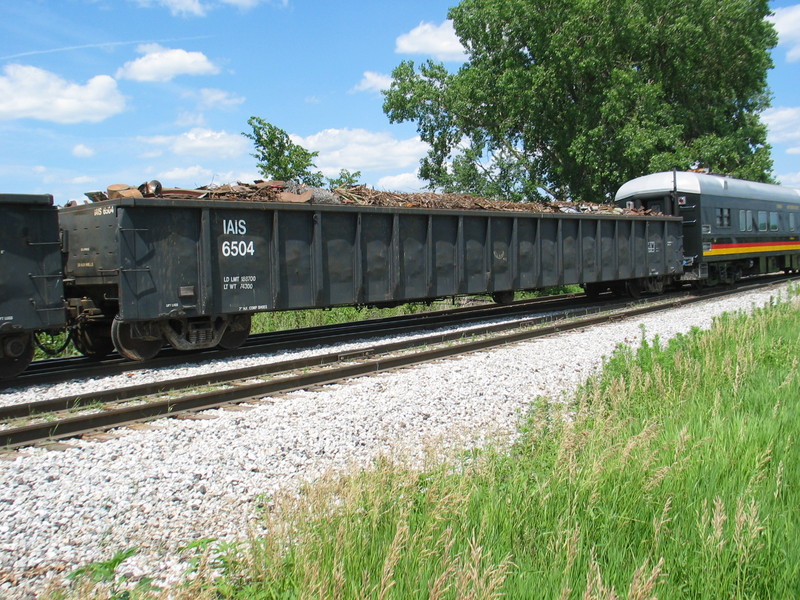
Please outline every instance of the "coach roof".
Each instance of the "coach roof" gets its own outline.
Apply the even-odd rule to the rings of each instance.
[[[692,172],[671,171],[651,174],[631,180],[622,185],[615,196],[617,202],[636,196],[650,196],[671,193],[674,189],[679,193],[698,194],[737,198],[743,198],[784,202],[800,203],[800,190],[784,186],[741,180],[723,176]]]

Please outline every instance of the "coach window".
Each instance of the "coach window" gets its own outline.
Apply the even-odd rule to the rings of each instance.
[[[753,231],[753,210],[739,210],[739,224],[740,231]]]
[[[758,231],[767,231],[767,211],[758,211]]]
[[[731,208],[715,208],[716,216],[716,223],[717,227],[731,227]]]
[[[769,225],[770,231],[777,231],[779,228],[779,214],[776,212],[770,212],[769,217]]]
[[[789,230],[791,231],[795,231],[796,229],[796,216],[794,213],[790,213],[789,216]]]

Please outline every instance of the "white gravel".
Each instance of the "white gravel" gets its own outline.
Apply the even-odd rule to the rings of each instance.
[[[212,411],[217,418],[198,420],[161,420],[144,430],[121,430],[118,436],[105,442],[73,441],[66,451],[27,449],[0,463],[0,598],[33,598],[52,578],[90,561],[108,559],[119,550],[137,546],[140,553],[126,561],[123,571],[136,575],[145,572],[166,582],[175,581],[187,567],[178,560],[176,549],[193,540],[209,537],[229,539],[244,538],[257,519],[255,503],[279,490],[291,490],[325,472],[364,466],[381,453],[401,451],[419,457],[434,443],[443,451],[481,445],[490,439],[512,435],[520,417],[538,396],[558,401],[571,394],[620,343],[638,345],[644,332],[666,339],[695,327],[707,328],[716,314],[760,306],[784,289],[785,285],[772,291],[752,292],[624,321],[416,367],[399,372],[366,377],[314,391],[302,391],[259,404],[246,411]],[[49,397],[67,392],[48,390]]]

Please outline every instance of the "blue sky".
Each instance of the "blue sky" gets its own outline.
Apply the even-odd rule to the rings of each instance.
[[[320,152],[316,164],[328,176],[343,168],[362,171],[362,180],[375,188],[408,191],[422,187],[415,174],[425,150],[412,124],[391,125],[382,110],[381,88],[387,86],[392,69],[403,60],[438,59],[456,70],[463,55],[446,17],[448,7],[457,0],[64,0],[3,0],[0,15],[0,192],[53,193],[59,205],[115,183],[137,184],[157,178],[166,186],[193,187],[259,178],[250,141],[242,136],[250,116],[256,115],[288,131],[299,144]],[[769,127],[776,173],[783,184],[800,185],[800,3],[777,1],[771,3],[781,41],[773,54],[775,66],[769,77],[774,106],[763,116]]]

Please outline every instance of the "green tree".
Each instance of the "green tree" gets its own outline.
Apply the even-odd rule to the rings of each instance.
[[[772,65],[769,51],[777,41],[766,0],[463,0],[448,13],[469,58],[456,73],[450,73],[442,64],[430,61],[418,66],[406,60],[393,71],[393,84],[385,93],[384,110],[392,122],[413,121],[431,149],[420,165],[420,175],[431,187],[517,200],[541,196],[541,190],[558,198],[608,200],[622,182],[650,171],[698,167],[743,178],[770,181],[772,162],[760,113],[770,104],[766,76]]]
[[[311,170],[317,168],[313,161],[319,154],[292,142],[288,134],[283,130],[254,115],[248,121],[253,133],[244,132],[243,135],[253,141],[256,151],[252,156],[256,158],[259,171],[265,178],[286,181],[294,180],[312,187],[322,187],[326,184],[331,189],[357,183],[362,172],[341,169],[337,178],[325,178],[321,172]]]
[[[313,187],[322,187],[324,180],[322,173],[318,171],[311,171],[317,167],[313,162],[319,153],[315,151],[309,151],[300,145],[293,143],[285,131],[267,122],[261,118],[254,116],[247,120],[252,129],[252,133],[242,133],[254,142],[256,152],[252,155],[258,160],[257,165],[260,172],[265,178],[285,181],[294,180]]]
[[[340,169],[339,175],[334,178],[326,178],[329,189],[335,189],[341,187],[345,187],[353,185],[357,185],[361,175],[361,171],[351,171],[347,169]]]

